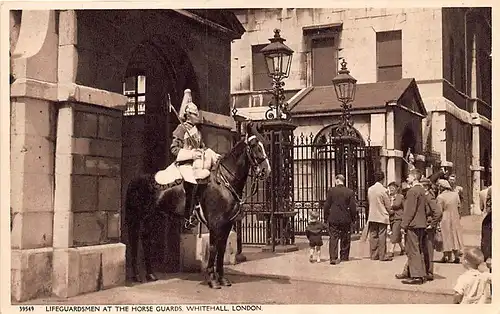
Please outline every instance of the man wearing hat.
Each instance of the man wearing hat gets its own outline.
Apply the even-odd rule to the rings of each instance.
[[[325,220],[328,224],[329,237],[329,244],[330,264],[333,265],[337,264],[338,252],[338,244],[340,241],[340,261],[348,261],[349,257],[351,242],[351,228],[357,214],[356,202],[354,192],[345,186],[345,178],[341,173],[335,176],[335,186],[328,191],[326,200],[324,206],[324,210]]]
[[[206,178],[210,175],[210,166],[220,155],[205,147],[201,133],[197,127],[200,122],[200,118],[198,108],[192,101],[191,90],[186,89],[179,112],[179,118],[182,122],[173,132],[173,140],[170,148],[172,153],[176,158],[175,162],[184,181],[184,187],[186,196],[185,211],[185,222],[184,227],[189,230],[198,224],[198,220],[193,212],[194,206],[198,201],[199,193],[203,190],[204,184],[201,187],[198,180]],[[208,166],[206,161],[208,158]]]

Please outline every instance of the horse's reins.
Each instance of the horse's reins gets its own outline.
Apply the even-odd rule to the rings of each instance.
[[[222,182],[227,189],[235,196],[238,201],[236,206],[241,207],[245,203],[247,199],[255,195],[257,191],[257,187],[259,175],[253,175],[253,170],[260,164],[268,158],[267,156],[259,161],[254,161],[253,157],[250,154],[250,148],[247,141],[246,142],[247,146],[245,151],[252,167],[252,174],[250,175],[252,179],[250,194],[245,195],[240,197],[238,193],[236,192],[234,188],[223,174],[219,172],[219,175],[222,180]],[[236,177],[223,163],[218,164],[223,167],[232,177]],[[230,219],[231,222],[238,215],[240,211],[238,209]]]

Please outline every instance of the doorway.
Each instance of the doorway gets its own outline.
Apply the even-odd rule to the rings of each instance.
[[[199,91],[194,71],[187,55],[181,48],[169,39],[164,37],[155,37],[138,45],[129,61],[124,79],[124,93],[128,98],[127,106],[124,112],[122,130],[122,242],[128,245],[128,236],[124,208],[127,186],[134,177],[144,173],[152,174],[166,167],[175,160],[170,152],[171,134],[179,122],[175,114],[169,112],[167,101],[169,96],[173,106],[179,111],[184,89],[191,89],[195,98]],[[174,218],[159,216],[152,218],[154,222],[153,265],[154,271],[167,273],[179,271],[180,259],[180,233],[181,229],[180,220]],[[127,251],[127,276],[130,272],[129,257]],[[138,261],[142,261],[142,249],[140,245]]]

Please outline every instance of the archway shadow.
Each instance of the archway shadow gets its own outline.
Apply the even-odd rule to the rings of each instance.
[[[225,269],[226,277],[234,284],[240,284],[264,281],[270,281],[274,284],[291,284],[290,277],[286,276],[262,274],[249,274],[240,271],[229,269]],[[207,281],[208,277],[206,273],[202,272],[196,273],[155,273],[159,280],[156,282],[163,282],[171,280],[178,280],[196,282],[200,285],[208,286]],[[134,282],[128,279],[125,286],[132,287],[144,284],[152,284],[155,282]]]

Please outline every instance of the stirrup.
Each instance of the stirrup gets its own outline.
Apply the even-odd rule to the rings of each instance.
[[[184,218],[184,228],[187,229],[191,229],[197,226],[199,222],[197,218],[193,215],[188,219]]]

